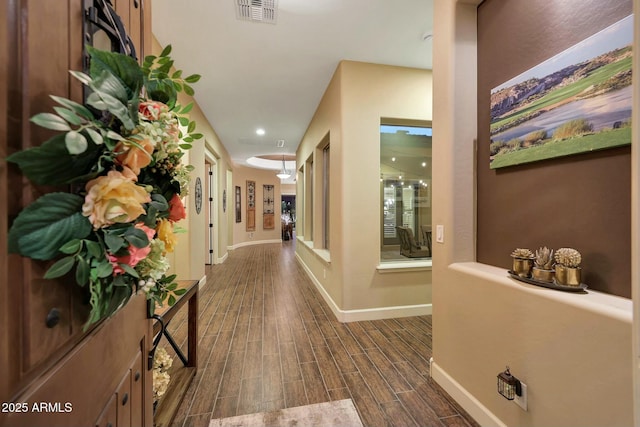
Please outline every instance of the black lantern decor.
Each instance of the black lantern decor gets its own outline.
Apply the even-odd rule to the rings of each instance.
[[[521,387],[521,383],[516,377],[512,376],[509,370],[509,367],[507,366],[505,371],[500,373],[497,377],[497,382],[498,392],[508,400],[514,400],[515,396],[522,396]]]

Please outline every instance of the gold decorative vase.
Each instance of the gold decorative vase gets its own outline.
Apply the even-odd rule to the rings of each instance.
[[[556,265],[555,270],[555,278],[557,283],[561,285],[568,286],[579,286],[581,283],[581,267],[568,267],[561,265]]]
[[[549,270],[536,267],[532,267],[532,278],[535,280],[543,282],[553,282],[553,280],[555,276],[555,270]]]
[[[531,276],[531,271],[533,264],[533,260],[529,258],[521,258],[513,257],[513,270],[518,276],[522,277],[527,278]]]

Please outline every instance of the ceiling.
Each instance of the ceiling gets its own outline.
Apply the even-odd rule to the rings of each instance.
[[[170,44],[177,68],[183,69],[186,75],[196,73],[203,76],[194,86],[196,93],[195,98],[235,164],[249,166],[246,160],[254,156],[294,154],[340,60],[347,60],[430,69],[432,54],[431,36],[433,0],[276,0],[276,24],[238,20],[236,16],[236,3],[267,3],[275,0],[188,0],[182,3],[171,0],[152,0],[152,26],[154,35],[163,46]],[[283,163],[272,160],[272,169],[279,169]],[[259,127],[266,131],[262,136],[255,134]],[[279,148],[277,142],[284,140],[284,146]]]

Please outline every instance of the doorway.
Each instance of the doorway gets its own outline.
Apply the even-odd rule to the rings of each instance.
[[[292,240],[294,235],[296,220],[296,204],[295,206],[296,199],[296,195],[281,195],[281,216],[282,236],[282,240]]]
[[[217,229],[215,226],[216,211],[214,194],[217,187],[216,184],[216,163],[206,155],[205,162],[205,189],[204,194],[205,200],[205,222],[206,226],[205,235],[205,265],[211,265],[215,263],[215,246]]]

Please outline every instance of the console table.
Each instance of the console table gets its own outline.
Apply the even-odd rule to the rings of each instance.
[[[197,323],[198,315],[198,280],[180,280],[177,288],[183,288],[187,290],[183,295],[179,296],[173,306],[164,305],[156,308],[154,314],[153,333],[156,337],[160,334],[167,339],[178,355],[184,365],[171,371],[171,378],[168,390],[158,403],[154,418],[154,427],[163,427],[171,425],[176,412],[196,372],[197,366],[197,355],[198,327]],[[188,302],[188,308],[187,329],[188,333],[187,342],[187,358],[183,355],[182,351],[165,328],[178,311]]]

